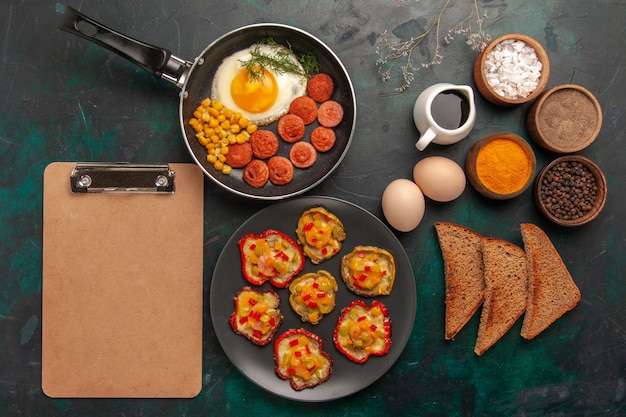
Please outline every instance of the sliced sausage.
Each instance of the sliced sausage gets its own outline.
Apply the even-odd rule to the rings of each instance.
[[[307,96],[301,96],[294,99],[290,104],[289,109],[289,113],[299,116],[303,121],[305,125],[307,125],[315,121],[317,117],[317,104],[311,97]]]
[[[320,152],[326,152],[330,150],[334,145],[336,141],[336,135],[333,129],[321,126],[319,126],[311,132],[310,142],[315,149]]]
[[[261,129],[256,131],[249,137],[249,142],[251,145],[253,156],[260,159],[266,159],[276,154],[279,148],[279,144],[278,139],[272,131]]]
[[[321,103],[330,99],[334,91],[334,82],[331,76],[325,73],[318,73],[310,78],[307,84],[307,94],[317,102]]]
[[[313,165],[316,161],[317,156],[317,152],[313,146],[308,142],[299,141],[293,144],[290,150],[289,157],[294,166],[298,168],[307,168]]]
[[[291,143],[295,142],[299,140],[304,136],[305,130],[305,125],[302,119],[294,114],[286,114],[279,119],[277,127],[277,131],[279,136],[286,142]]]
[[[343,108],[340,103],[332,100],[328,100],[321,104],[318,110],[318,121],[320,125],[331,128],[337,126],[341,122],[343,118],[344,112]]]
[[[268,160],[269,179],[273,184],[278,185],[283,185],[289,183],[293,178],[294,170],[293,165],[290,160],[284,157],[280,156],[274,156]]]
[[[233,144],[228,146],[228,152],[225,157],[226,157],[226,163],[234,168],[242,168],[246,166],[252,159],[252,149],[250,143],[246,142],[241,144]]]
[[[259,188],[263,187],[268,180],[269,176],[269,171],[268,167],[265,162],[255,159],[250,162],[245,168],[243,173],[243,177],[244,181],[253,187]]]

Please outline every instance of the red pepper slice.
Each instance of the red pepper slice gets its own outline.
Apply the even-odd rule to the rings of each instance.
[[[308,303],[307,302],[307,307],[311,308],[311,309],[319,307],[318,306],[318,304],[316,302],[312,301]]]
[[[314,223],[312,222],[308,223],[302,228],[306,231],[307,231],[311,230],[314,226]]]
[[[284,261],[288,261],[289,260],[289,256],[283,251],[279,251],[278,253],[274,255],[274,258],[277,259],[279,258]]]
[[[296,338],[297,339],[293,339],[289,342],[289,346],[293,347],[298,345],[299,344],[299,340]]]

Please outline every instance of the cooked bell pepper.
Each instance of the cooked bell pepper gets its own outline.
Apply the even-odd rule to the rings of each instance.
[[[357,363],[365,363],[371,355],[380,356],[387,354],[391,346],[391,322],[387,307],[379,301],[373,301],[369,307],[361,300],[355,300],[341,311],[333,335],[334,343],[338,350],[349,359]]]
[[[289,381],[291,386],[294,390],[299,391],[305,388],[312,388],[329,379],[332,372],[332,358],[327,352],[323,351],[323,342],[320,337],[304,329],[291,329],[280,335],[274,342],[274,357],[276,365],[275,370],[279,378]]]
[[[254,343],[262,346],[269,343],[280,326],[283,320],[283,315],[279,308],[280,300],[279,296],[274,290],[267,290],[263,292],[258,291],[249,287],[245,287],[234,297],[235,309],[230,318],[229,323],[235,332],[247,338]]]
[[[323,316],[329,313],[334,309],[338,287],[336,280],[328,271],[322,270],[304,274],[294,279],[289,286],[290,295],[289,300],[292,309],[301,317],[302,321],[317,325]]]
[[[393,255],[388,251],[384,249],[372,246],[357,246],[351,253],[346,255],[342,258],[341,271],[341,275],[348,288],[356,294],[367,297],[371,297],[390,294],[392,290],[395,279],[395,261]]]
[[[242,270],[245,279],[253,285],[261,285],[267,281],[277,288],[287,287],[292,278],[298,274],[304,267],[304,256],[298,244],[288,236],[281,232],[272,229],[264,231],[261,235],[249,234],[242,237],[238,243],[240,251]]]
[[[335,215],[322,207],[314,207],[303,212],[299,218],[296,233],[298,242],[302,245],[304,254],[309,257],[312,263],[318,264],[336,255],[341,249],[342,245],[342,241],[346,239],[345,227],[339,218]]]

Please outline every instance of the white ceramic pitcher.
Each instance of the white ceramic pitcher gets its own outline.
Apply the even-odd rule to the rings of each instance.
[[[423,151],[431,142],[442,145],[450,145],[458,142],[467,136],[474,127],[476,116],[476,112],[474,100],[474,93],[472,87],[465,85],[456,85],[449,83],[439,83],[426,88],[418,97],[415,103],[413,111],[414,122],[421,135],[416,144],[418,150]],[[460,96],[467,104],[468,108],[467,117],[460,127],[449,129],[440,126],[433,117],[432,110],[433,101],[438,95],[450,91]]]

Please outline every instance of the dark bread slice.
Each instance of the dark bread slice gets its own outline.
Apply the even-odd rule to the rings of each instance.
[[[579,290],[557,251],[549,238],[543,230],[534,224],[521,224],[521,232],[527,259],[527,264],[529,279],[527,308],[525,313],[521,331],[521,336],[527,339],[532,339],[548,327],[561,316],[576,306],[581,296]]]
[[[479,356],[483,354],[499,340],[513,325],[526,309],[528,277],[525,252],[522,248],[510,242],[494,238],[483,238],[482,250],[484,265],[485,294],[474,352]]]
[[[457,224],[446,222],[436,222],[435,226],[443,258],[445,278],[445,340],[451,340],[471,318],[483,302],[485,286],[483,275],[484,271],[482,255],[482,236],[468,228]]]

